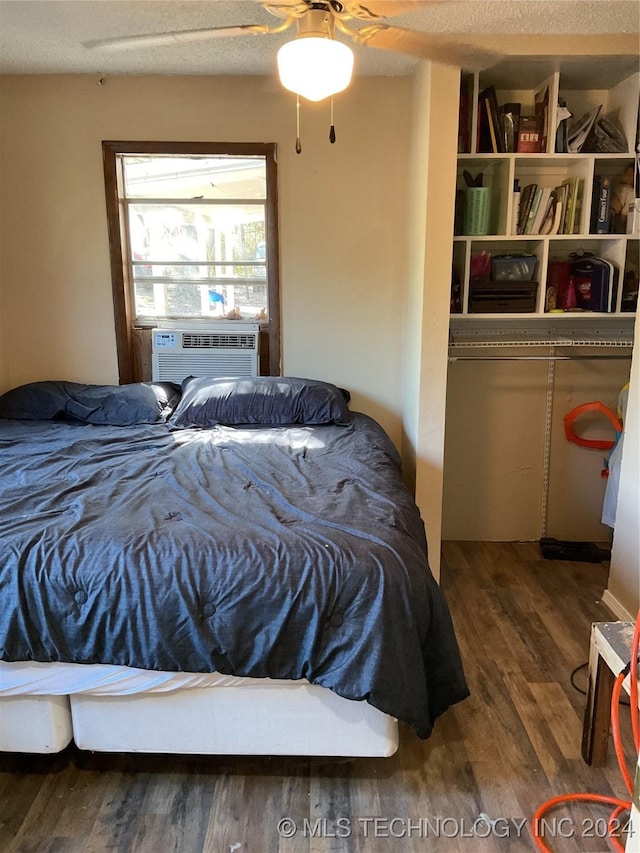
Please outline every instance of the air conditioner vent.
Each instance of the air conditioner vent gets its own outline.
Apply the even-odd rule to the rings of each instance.
[[[255,349],[256,345],[256,337],[255,333],[247,334],[242,334],[234,333],[230,334],[212,333],[201,333],[190,332],[182,334],[182,345],[184,349],[196,348]]]
[[[248,323],[230,330],[225,326],[186,329],[170,328],[152,330],[152,381],[174,381],[181,382],[188,376],[212,377],[223,376],[257,376],[259,372],[259,325]]]

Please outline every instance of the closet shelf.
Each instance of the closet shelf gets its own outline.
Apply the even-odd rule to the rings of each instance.
[[[477,314],[474,322],[470,324],[468,315],[452,315],[449,333],[449,352],[465,349],[496,348],[539,349],[543,347],[574,348],[593,348],[600,352],[610,348],[631,350],[634,339],[635,315],[609,316],[580,314],[572,318],[567,315],[548,314],[531,318],[522,315],[518,318],[483,317]]]
[[[633,346],[632,341],[620,339],[603,338],[605,337],[576,339],[563,337],[538,339],[522,338],[516,338],[512,336],[506,336],[493,339],[481,338],[470,340],[458,339],[454,337],[450,344],[450,349],[502,348],[507,347],[511,348],[570,347],[622,348],[629,349]]]
[[[545,329],[533,329],[526,322],[513,329],[512,324],[485,321],[480,328],[466,325],[451,328],[448,354],[451,361],[461,360],[474,361],[520,360],[541,361],[612,359],[627,359],[631,357],[633,342],[633,324],[606,329],[593,328],[585,329],[583,323],[572,327],[554,328],[552,323]]]

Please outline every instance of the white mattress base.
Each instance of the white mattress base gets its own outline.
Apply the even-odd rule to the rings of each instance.
[[[354,756],[385,757],[394,754],[398,746],[398,722],[366,703],[346,700],[321,687],[308,684],[291,691],[272,685],[258,687],[195,688],[160,694],[139,694],[124,696],[96,696],[81,694],[71,696],[74,738],[78,748],[99,751],[114,751],[193,754]]]
[[[73,736],[69,696],[11,696],[0,699],[0,752],[51,753],[59,752],[69,744]]]
[[[0,663],[0,751],[31,752],[54,752],[64,748],[72,738],[80,748],[94,751],[194,754],[356,756],[380,757],[393,755],[398,745],[398,722],[367,703],[348,700],[303,679],[295,681],[237,677],[218,674],[154,672],[119,666],[29,662]]]

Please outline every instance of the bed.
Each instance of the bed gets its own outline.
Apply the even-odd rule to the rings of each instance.
[[[398,453],[380,426],[368,416],[349,410],[349,393],[329,383],[291,377],[262,377],[254,379],[187,379],[181,388],[163,382],[104,387],[65,382],[30,383],[0,396],[0,750],[56,752],[73,740],[83,749],[145,752],[331,755],[391,755],[398,746],[398,720],[411,726],[421,739],[430,736],[436,718],[468,692],[446,600],[429,570],[424,529],[417,507],[402,482]]]

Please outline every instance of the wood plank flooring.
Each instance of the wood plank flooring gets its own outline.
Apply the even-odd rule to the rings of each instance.
[[[0,756],[0,851],[8,853],[97,853],[104,850],[143,853],[348,853],[497,853],[535,850],[531,830],[533,812],[545,799],[572,791],[611,794],[627,799],[612,749],[606,768],[588,768],[579,755],[585,697],[569,683],[571,670],[588,659],[590,623],[614,618],[599,600],[607,581],[607,565],[542,560],[537,544],[465,543],[444,543],[442,583],[450,604],[472,696],[441,716],[432,737],[424,742],[403,726],[399,751],[390,759],[360,760],[95,755],[70,748],[58,756]],[[599,853],[610,849],[601,837],[609,808],[582,805],[550,813],[545,842],[559,853]],[[298,830],[289,838],[277,828],[283,817],[293,820]],[[630,744],[628,709],[623,709],[625,741]]]

